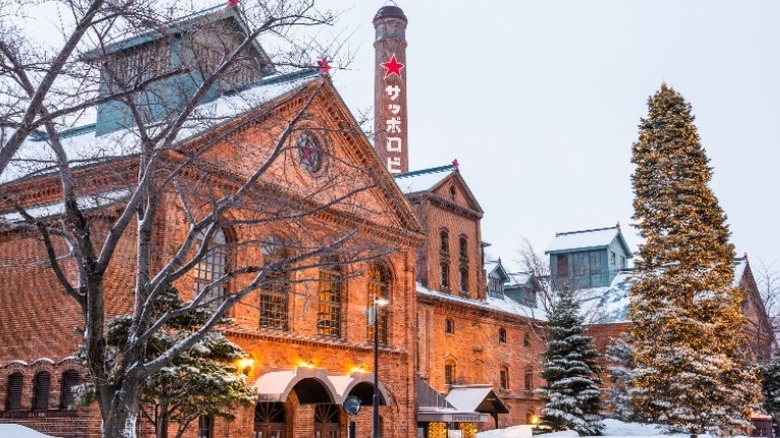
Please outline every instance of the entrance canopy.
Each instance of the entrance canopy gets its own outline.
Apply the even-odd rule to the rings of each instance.
[[[251,386],[259,393],[258,402],[285,402],[293,390],[301,404],[322,403],[334,403],[341,404],[349,395],[354,395],[361,399],[361,404],[368,405],[372,404],[373,388],[373,374],[367,373],[353,373],[349,375],[329,375],[327,370],[320,368],[296,367],[292,370],[274,371],[261,375]],[[379,388],[380,404],[387,405],[390,399],[386,390],[380,381]]]
[[[417,393],[418,403],[417,422],[434,422],[457,423],[461,422],[474,423],[486,422],[489,419],[487,414],[479,413],[472,409],[463,409],[444,398],[424,381],[418,377],[417,382]]]
[[[477,385],[453,385],[445,400],[450,403],[458,409],[493,414],[502,414],[509,413],[509,409],[493,390],[492,385],[486,384],[481,384]]]

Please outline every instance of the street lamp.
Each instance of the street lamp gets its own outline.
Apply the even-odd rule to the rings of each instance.
[[[372,317],[374,328],[374,381],[373,404],[373,410],[372,414],[373,418],[373,438],[381,438],[379,416],[379,391],[378,387],[379,383],[379,308],[389,304],[389,300],[382,298],[377,298],[373,304],[373,319]]]

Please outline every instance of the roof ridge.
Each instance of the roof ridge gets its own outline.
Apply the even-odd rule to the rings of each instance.
[[[394,178],[397,179],[415,176],[421,175],[428,174],[440,173],[448,171],[455,171],[455,166],[451,164],[436,167],[417,170],[393,175]]]
[[[593,229],[579,230],[563,232],[556,232],[556,237],[561,236],[575,234],[591,232],[599,231],[612,230],[619,230],[619,227],[615,226],[611,226],[613,227],[595,228]]]

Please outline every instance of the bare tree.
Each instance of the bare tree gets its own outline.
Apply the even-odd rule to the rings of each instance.
[[[230,309],[259,288],[287,294],[291,283],[314,280],[309,274],[314,266],[357,263],[396,249],[376,244],[384,225],[366,197],[375,186],[385,193],[392,188],[371,172],[372,166],[357,165],[343,153],[313,141],[366,142],[353,123],[323,122],[326,110],[336,119],[339,112],[328,105],[331,89],[328,77],[303,77],[284,90],[270,95],[235,92],[280,73],[277,69],[308,64],[321,49],[307,42],[296,29],[333,23],[333,17],[306,0],[258,0],[228,9],[187,16],[174,2],[164,6],[153,0],[54,0],[42,2],[57,10],[63,42],[53,50],[36,50],[38,42],[25,38],[24,21],[3,20],[0,30],[0,230],[39,249],[64,294],[79,305],[83,319],[83,338],[88,372],[93,379],[106,437],[134,437],[143,381],[200,340],[229,315]],[[120,359],[108,353],[106,338],[107,302],[115,297],[109,281],[128,260],[132,265],[131,321]],[[152,359],[145,355],[149,341],[172,319],[204,308],[212,312],[209,320]],[[155,317],[151,304],[172,284],[189,286],[184,306]],[[100,122],[89,137],[81,136],[83,122],[96,113]],[[3,2],[0,17],[10,17],[22,10],[22,3]],[[300,162],[318,177],[310,178],[290,169]],[[34,189],[48,186],[48,197],[30,197]],[[260,38],[275,50],[267,52],[257,44]],[[209,270],[192,285],[192,273]],[[126,45],[134,37],[138,50]],[[223,17],[237,18],[226,26]]]
[[[763,260],[759,260],[759,263],[754,273],[755,278],[760,297],[766,314],[772,327],[774,339],[780,339],[780,272],[777,268],[775,263],[766,264]]]

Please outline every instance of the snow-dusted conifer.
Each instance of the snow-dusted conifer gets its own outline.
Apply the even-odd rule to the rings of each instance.
[[[766,364],[763,370],[763,385],[764,407],[766,411],[776,416],[780,414],[780,350],[776,350],[772,360],[770,363]]]
[[[618,338],[611,339],[607,345],[605,354],[608,365],[609,378],[612,383],[608,401],[608,410],[611,416],[619,420],[627,422],[639,421],[641,416],[636,413],[632,407],[629,392],[629,387],[635,373],[634,356],[633,348],[628,341],[627,337],[625,334]]]
[[[245,375],[238,372],[233,363],[246,356],[244,352],[218,331],[207,334],[191,348],[173,359],[170,365],[146,379],[143,385],[141,415],[155,427],[155,435],[159,438],[169,438],[169,425],[175,424],[176,438],[181,437],[192,423],[202,416],[216,416],[232,420],[237,405],[252,406],[256,400],[256,392],[247,387]],[[207,320],[210,315],[205,309],[170,318],[164,329],[156,333],[147,351],[148,359],[153,359]],[[130,316],[120,316],[109,320],[107,334],[110,350],[121,356],[131,321]],[[182,308],[183,302],[175,288],[170,287],[159,296],[153,307],[154,317]]]
[[[734,249],[730,242],[726,216],[708,185],[712,175],[708,159],[700,143],[690,106],[679,93],[664,84],[649,100],[648,116],[640,122],[638,141],[634,144],[632,162],[637,166],[632,177],[636,226],[646,241],[640,248],[636,263],[638,280],[631,290],[631,336],[635,350],[636,374],[632,381],[634,407],[650,420],[663,424],[672,432],[731,434],[744,431],[750,426],[749,415],[757,400],[758,390],[756,372],[750,365],[750,355],[742,331],[745,321],[741,308],[744,293],[732,286]]]
[[[600,393],[597,385],[600,381],[597,376],[599,370],[595,362],[599,354],[592,345],[592,339],[584,334],[583,319],[579,313],[579,304],[574,298],[573,291],[566,290],[559,292],[558,298],[551,308],[547,330],[547,345],[544,354],[545,361],[541,375],[546,380],[546,385],[538,390],[545,400],[540,423],[535,429],[535,433],[565,430],[574,430],[583,435],[601,435],[604,427],[600,413]]]

